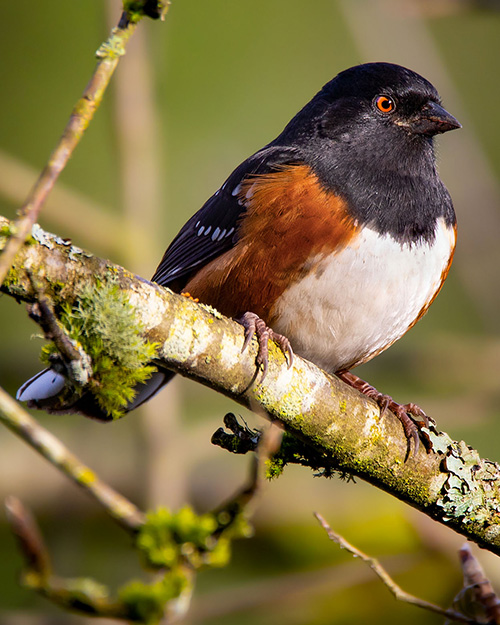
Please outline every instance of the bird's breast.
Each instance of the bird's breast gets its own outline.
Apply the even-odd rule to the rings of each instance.
[[[311,271],[289,286],[276,301],[271,312],[269,322],[276,331],[286,335],[297,353],[329,371],[339,371],[365,362],[388,347],[399,338],[424,314],[443,284],[450,266],[455,243],[455,230],[439,218],[436,223],[435,235],[431,241],[415,243],[400,243],[389,235],[381,235],[368,227],[362,228],[356,236],[337,252],[326,255],[320,254],[310,259]]]
[[[316,258],[321,258],[321,254],[341,249],[356,235],[359,229],[344,200],[321,186],[315,174],[305,165],[291,165],[268,174],[251,177],[238,187],[240,201],[245,210],[239,225],[237,240],[233,248],[207,264],[190,280],[185,289],[205,303],[209,303],[228,316],[237,317],[247,311],[252,311],[268,322],[271,309],[291,283],[295,283],[312,270]]]

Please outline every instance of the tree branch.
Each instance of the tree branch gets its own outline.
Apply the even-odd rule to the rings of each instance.
[[[24,560],[20,582],[65,609],[91,615],[150,625],[162,623],[178,622],[188,610],[193,591],[196,571],[201,568],[225,566],[230,558],[230,547],[233,540],[251,536],[251,528],[248,523],[264,481],[265,469],[268,460],[279,444],[282,432],[280,428],[272,426],[262,433],[256,453],[251,459],[249,478],[243,486],[228,500],[209,513],[196,514],[188,505],[175,512],[162,507],[144,514],[122,496],[105,484],[87,467],[83,465],[51,434],[33,420],[9,397],[0,388],[0,419],[64,473],[75,481],[97,500],[109,515],[133,536],[133,545],[140,557],[142,566],[155,574],[151,582],[133,581],[121,587],[114,598],[108,588],[91,578],[63,578],[54,574],[49,553],[33,514],[16,497],[10,496],[5,502],[8,522],[15,537]]]
[[[443,608],[437,605],[422,599],[403,590],[393,579],[377,559],[366,554],[350,543],[343,537],[332,529],[321,514],[315,512],[314,515],[331,540],[339,545],[341,549],[345,549],[355,557],[361,558],[376,574],[397,600],[413,605],[448,618],[455,622],[467,623],[473,625],[478,625],[479,621],[469,617],[455,610]]]
[[[64,302],[73,303],[89,285],[118,285],[120,292],[127,295],[144,338],[157,344],[157,363],[208,386],[274,421],[280,421],[287,431],[301,439],[325,457],[328,467],[357,476],[387,491],[495,553],[500,554],[500,467],[495,463],[480,458],[478,453],[463,442],[455,442],[445,433],[429,432],[434,448],[430,454],[421,449],[405,462],[406,442],[399,421],[390,413],[381,418],[379,409],[374,403],[337,379],[301,358],[295,357],[293,367],[287,368],[284,355],[274,344],[270,345],[269,371],[263,385],[255,371],[256,341],[242,355],[243,331],[240,325],[222,316],[209,306],[200,305],[134,275],[120,267],[88,254],[35,225],[32,239],[23,247],[1,289],[16,298],[30,303],[37,300],[33,282],[40,286],[56,312]],[[9,229],[9,221],[0,217],[0,234]]]
[[[133,533],[144,523],[144,515],[136,506],[105,483],[87,466],[83,463],[62,444],[58,439],[35,420],[14,400],[0,387],[0,421],[39,452],[55,466],[95,499],[120,526]]]
[[[32,189],[25,203],[19,211],[17,220],[10,228],[10,237],[4,248],[0,261],[0,283],[4,280],[8,268],[18,250],[29,235],[32,226],[37,221],[40,210],[94,115],[102,100],[105,91],[120,59],[125,53],[125,47],[141,18],[146,15],[154,19],[163,19],[170,3],[169,0],[124,0],[122,13],[117,27],[113,29],[109,37],[95,53],[98,60],[95,70],[82,95],[75,105],[68,122],[46,165]]]

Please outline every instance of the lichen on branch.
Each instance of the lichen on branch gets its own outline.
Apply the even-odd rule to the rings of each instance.
[[[145,382],[156,369],[151,363],[156,353],[156,345],[142,338],[142,325],[137,322],[134,310],[128,299],[127,294],[120,290],[119,285],[112,282],[101,284],[98,279],[96,283],[84,286],[78,299],[73,303],[65,302],[61,304],[59,320],[68,337],[89,356],[93,374],[85,386],[68,383],[66,394],[71,393],[78,397],[82,392],[90,392],[104,412],[113,420],[123,416],[125,407],[134,399],[137,385]],[[50,342],[42,348],[41,360],[47,366],[56,366],[58,358],[58,350],[55,342]],[[60,401],[69,401],[67,396]]]
[[[222,316],[210,307],[198,304],[129,273],[124,269],[88,254],[53,235],[36,232],[32,242],[23,246],[1,290],[17,298],[29,302],[36,301],[37,294],[33,286],[33,276],[57,311],[68,301],[75,303],[90,285],[118,285],[133,307],[136,323],[144,340],[158,345],[154,363],[211,387],[279,424],[313,450],[312,467],[322,455],[328,459],[328,469],[359,477],[394,495],[495,553],[500,553],[500,468],[497,464],[480,458],[478,453],[463,443],[454,442],[446,433],[432,432],[433,451],[428,454],[423,448],[406,460],[406,439],[398,419],[389,413],[382,416],[375,403],[311,363],[297,357],[289,369],[284,355],[273,343],[269,345],[269,370],[264,382],[256,375],[255,362],[258,347],[254,340],[243,354],[244,333],[240,325]],[[0,233],[9,223],[0,219]]]

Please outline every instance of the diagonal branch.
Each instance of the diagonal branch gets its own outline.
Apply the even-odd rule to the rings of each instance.
[[[405,462],[406,440],[398,420],[389,414],[381,418],[379,409],[374,403],[337,379],[301,358],[294,359],[293,367],[287,368],[284,356],[276,346],[270,345],[269,371],[264,384],[255,374],[256,343],[242,354],[243,332],[240,325],[222,316],[210,307],[198,304],[131,274],[124,269],[89,254],[42,230],[37,226],[33,231],[33,238],[20,252],[2,288],[5,293],[27,302],[37,301],[33,283],[38,283],[56,312],[63,302],[74,302],[89,284],[118,285],[121,294],[126,294],[133,308],[144,338],[158,345],[157,364],[174,370],[282,423],[287,431],[301,439],[323,456],[328,467],[357,476],[387,491],[495,553],[500,554],[500,467],[495,463],[480,458],[478,453],[463,442],[457,443],[444,433],[430,432],[434,452],[427,453],[422,448]],[[9,225],[8,221],[0,218],[0,235]]]
[[[105,483],[88,467],[69,451],[58,439],[35,420],[14,400],[0,387],[0,421],[40,453],[89,494],[106,509],[108,513],[116,522],[127,530],[133,533],[144,523],[144,515],[136,506]]]
[[[445,609],[437,605],[415,596],[403,590],[391,577],[378,560],[366,554],[347,541],[346,539],[332,529],[321,514],[315,512],[314,515],[328,535],[331,540],[339,545],[341,549],[345,549],[355,557],[361,558],[375,573],[394,596],[398,600],[421,608],[448,618],[455,622],[467,623],[473,625],[479,625],[477,621],[451,609]]]
[[[251,528],[248,523],[264,483],[265,466],[279,444],[282,432],[280,428],[272,425],[263,432],[255,454],[251,459],[249,479],[234,495],[209,513],[197,514],[187,505],[174,513],[162,507],[144,514],[105,484],[83,465],[48,432],[32,419],[8,396],[0,388],[0,419],[64,473],[84,488],[103,506],[108,514],[133,535],[133,545],[140,557],[142,566],[155,574],[150,582],[132,581],[121,587],[114,598],[108,588],[92,578],[63,578],[54,574],[49,553],[35,518],[17,497],[9,496],[5,503],[8,522],[16,540],[24,561],[20,579],[23,586],[34,590],[60,607],[87,615],[97,616],[150,625],[176,623],[184,617],[190,605],[196,570],[212,566],[223,566],[229,561],[231,541],[251,536]]]
[[[96,53],[98,61],[94,72],[82,95],[75,105],[65,128],[46,165],[32,189],[25,203],[18,212],[18,219],[10,227],[10,236],[0,259],[0,283],[3,281],[10,265],[20,247],[28,237],[32,227],[37,220],[41,209],[44,203],[99,106],[105,91],[120,59],[125,53],[126,44],[143,15],[163,19],[169,5],[168,0],[140,0],[136,2],[124,1],[124,9],[117,27],[113,29],[109,38],[102,45]]]

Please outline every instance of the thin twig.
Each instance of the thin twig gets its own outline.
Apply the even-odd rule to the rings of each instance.
[[[25,507],[19,499],[13,496],[8,496],[5,501],[6,515],[12,531],[16,538],[21,552],[23,556],[27,570],[34,573],[39,577],[45,579],[49,577],[51,573],[51,564],[49,554],[44,542],[39,528],[33,515],[29,509]]]
[[[60,578],[53,574],[48,551],[37,523],[31,511],[17,497],[9,496],[5,503],[8,522],[15,536],[24,561],[20,579],[23,586],[34,590],[54,603],[65,609],[79,611],[89,615],[122,619],[130,622],[134,620],[121,602],[109,598],[109,589],[89,578]]]
[[[145,223],[140,226],[135,224],[134,229],[128,224],[124,224],[121,216],[113,214],[109,208],[59,180],[44,204],[44,219],[69,237],[78,234],[79,243],[101,250],[107,257],[124,258],[123,241],[138,240],[138,245],[142,250],[147,240]],[[26,198],[25,189],[31,189],[40,174],[38,170],[0,148],[0,196],[13,206],[21,206]],[[91,231],[86,227],[89,223],[93,224]]]
[[[75,105],[67,125],[60,139],[22,208],[18,211],[18,218],[11,228],[10,237],[0,258],[0,285],[4,280],[14,258],[29,235],[34,224],[47,197],[65,166],[100,104],[107,86],[120,58],[125,52],[125,46],[136,27],[136,21],[130,21],[125,11],[121,17],[118,27],[113,30],[109,39],[101,47],[97,53],[99,59],[95,71],[81,97]]]
[[[314,515],[325,530],[332,541],[336,543],[342,548],[350,552],[354,557],[358,557],[368,564],[395,597],[396,599],[416,606],[440,615],[457,622],[466,623],[470,625],[479,625],[478,622],[463,615],[453,610],[443,608],[408,593],[401,588],[390,576],[377,559],[371,557],[361,551],[332,529],[321,514],[314,512]]]
[[[158,577],[149,585],[135,582],[123,586],[114,600],[108,588],[91,578],[60,578],[52,572],[49,553],[33,514],[20,500],[11,496],[6,499],[7,518],[22,553],[24,562],[21,578],[23,585],[34,590],[62,608],[94,616],[113,618],[129,622],[150,623],[176,623],[184,617],[189,607],[194,587],[194,576],[197,569],[211,561],[192,559],[193,543],[188,550],[175,543],[176,539],[163,536],[157,544],[162,545],[164,540],[173,548],[179,550],[179,564],[165,562],[161,569],[167,589],[170,582],[176,583],[181,572],[185,581],[184,586],[164,597],[155,595],[158,588]],[[229,540],[249,535],[246,526],[240,522],[247,519],[262,485],[265,465],[269,457],[278,448],[281,431],[278,427],[271,426],[263,436],[260,454],[256,453],[251,466],[249,483],[224,505],[213,512],[218,522],[212,534],[214,549],[219,539],[228,540],[226,532],[236,523],[236,534],[229,532]],[[148,559],[148,549],[145,542],[141,542],[139,533],[139,540],[134,544],[142,554],[142,563],[159,574],[158,561]],[[166,525],[158,526],[153,514],[146,518],[143,529],[152,537],[151,530],[160,527],[169,532]],[[68,455],[62,447],[54,450],[60,457],[57,466],[68,461]],[[39,449],[37,437],[30,436],[29,443]],[[51,447],[50,434],[44,431],[43,436],[48,438]],[[198,555],[206,553],[207,542]],[[2,396],[0,388],[0,412],[2,408]],[[107,510],[116,518],[114,511]]]
[[[98,478],[96,474],[67,449],[58,439],[35,420],[13,399],[0,387],[0,419],[4,424],[87,492],[104,507],[108,514],[124,528],[129,531],[135,532],[144,522],[144,515],[136,506]]]
[[[255,508],[265,480],[266,465],[268,461],[279,448],[283,432],[278,425],[272,424],[263,431],[257,448],[250,464],[250,472],[247,484],[228,500],[223,504],[212,511],[214,515],[219,515],[223,520],[220,525],[220,531],[224,530],[233,521],[236,516],[243,514],[248,518],[252,513],[252,509]]]
[[[87,385],[92,375],[91,359],[77,342],[72,340],[66,333],[55,315],[51,301],[45,294],[42,286],[30,275],[37,300],[34,304],[28,304],[28,314],[42,329],[46,339],[52,341],[57,349],[56,360],[50,362],[52,367],[56,361],[62,367],[70,380],[81,386]]]

